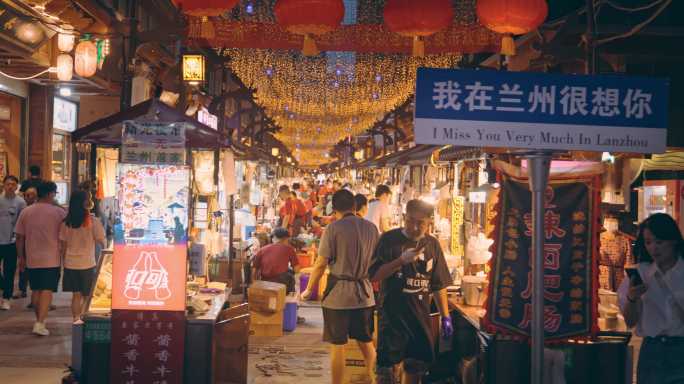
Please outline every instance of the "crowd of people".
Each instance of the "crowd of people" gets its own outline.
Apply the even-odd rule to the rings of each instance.
[[[257,264],[263,273],[269,268],[263,265],[278,262],[278,268],[261,276],[272,281],[290,282],[289,291],[293,290],[294,272],[299,270],[294,250],[288,245],[288,239],[306,230],[321,238],[317,258],[307,286],[301,288],[301,299],[309,299],[327,269],[329,273],[321,302],[324,321],[323,340],[331,344],[332,384],[341,383],[344,376],[345,346],[351,339],[355,340],[364,357],[371,376],[376,383],[396,383],[399,366],[403,367],[403,383],[418,383],[435,359],[435,342],[430,324],[431,301],[441,315],[441,335],[448,338],[454,332],[445,291],[451,280],[440,244],[428,231],[434,208],[423,200],[412,200],[407,203],[404,212],[404,227],[392,228],[390,201],[393,193],[387,185],[378,185],[373,199],[369,201],[365,194],[352,192],[349,184],[329,180],[323,184],[306,183],[280,187],[280,228],[273,232],[278,244],[261,250]],[[640,225],[634,251],[638,264],[619,288],[619,303],[627,325],[644,339],[638,361],[638,383],[653,383],[678,382],[684,378],[684,298],[684,240],[675,219],[665,214],[654,214]],[[372,344],[374,310],[378,313],[377,348]],[[284,278],[288,265],[296,268]]]
[[[0,196],[0,258],[2,262],[2,299],[0,310],[11,310],[12,300],[27,297],[29,287],[32,293],[28,307],[33,309],[36,319],[32,332],[37,335],[46,336],[50,334],[46,324],[49,310],[56,308],[52,305],[53,293],[58,291],[60,278],[62,282],[62,292],[72,292],[71,310],[74,322],[80,322],[86,300],[92,289],[98,252],[105,246],[105,232],[102,220],[94,216],[96,191],[94,183],[84,182],[70,196],[68,210],[56,203],[57,186],[54,182],[42,179],[39,166],[30,166],[30,178],[19,183],[18,177],[10,175],[3,178],[3,192]],[[18,276],[19,292],[15,295],[13,290]]]
[[[308,300],[328,270],[327,281],[321,300],[324,321],[323,340],[331,344],[332,383],[341,383],[344,377],[345,347],[350,339],[355,340],[365,359],[369,375],[376,383],[393,383],[402,362],[404,383],[418,383],[434,359],[434,340],[430,321],[431,294],[441,317],[441,335],[447,339],[452,335],[453,328],[447,301],[446,289],[452,282],[440,244],[428,231],[434,210],[433,206],[421,200],[411,200],[406,205],[403,228],[392,228],[391,189],[385,185],[378,185],[370,202],[364,193],[353,193],[351,184],[328,179],[323,185],[307,182],[279,186],[279,227],[271,234],[275,243],[259,250],[254,260],[255,277],[286,284],[289,292],[294,290],[294,275],[299,269],[296,255],[288,240],[304,232],[312,233],[320,238],[316,259],[307,286],[301,288],[301,299]],[[373,342],[375,311],[378,316],[377,349]]]

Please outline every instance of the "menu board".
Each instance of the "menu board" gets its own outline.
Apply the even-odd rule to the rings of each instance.
[[[111,336],[112,344],[110,380],[112,384],[181,384],[183,380],[185,319],[183,312],[127,311],[113,311],[112,316]]]

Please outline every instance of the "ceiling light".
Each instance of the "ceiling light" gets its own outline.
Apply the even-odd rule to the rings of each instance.
[[[71,96],[72,94],[72,89],[68,87],[61,87],[60,86],[59,91],[60,96],[67,97]]]

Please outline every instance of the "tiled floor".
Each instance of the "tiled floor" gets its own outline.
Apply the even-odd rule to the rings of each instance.
[[[66,368],[70,364],[71,348],[71,333],[70,294],[58,294],[55,298],[56,310],[50,312],[47,321],[48,328],[51,332],[50,337],[41,337],[31,334],[32,327],[35,320],[32,310],[26,309],[27,299],[13,300],[11,311],[0,311],[0,375],[3,384],[60,384]]]

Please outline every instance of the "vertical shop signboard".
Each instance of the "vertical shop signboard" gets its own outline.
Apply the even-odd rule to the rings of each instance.
[[[185,123],[174,123],[140,122],[126,121],[124,125],[122,141],[121,158],[121,163],[134,164],[167,164],[186,165]]]
[[[545,238],[544,253],[544,265],[545,269],[544,288],[545,338],[558,339],[588,335],[594,330],[596,304],[594,295],[596,282],[592,254],[595,247],[597,186],[595,179],[579,180],[551,180],[545,194],[544,231]],[[532,236],[532,209],[531,194],[527,181],[505,177],[501,194],[501,208],[496,227],[497,247],[492,266],[491,279],[486,321],[490,329],[529,338],[532,316],[532,272],[531,268]]]
[[[182,383],[184,354],[185,317],[183,312],[177,311],[114,310],[112,314],[112,328],[111,383],[160,384]]]
[[[182,383],[184,351],[188,207],[189,197],[189,169],[185,164],[185,128],[183,123],[170,124],[125,122],[121,164],[119,165],[118,194],[120,220],[115,227],[112,290],[111,363],[110,377],[112,383],[130,384],[143,383],[161,384]],[[159,146],[165,146],[164,137],[168,139],[168,147],[160,150]]]
[[[454,256],[463,257],[464,253],[462,235],[462,226],[464,223],[464,196],[455,196],[452,200],[451,223],[451,252]]]

